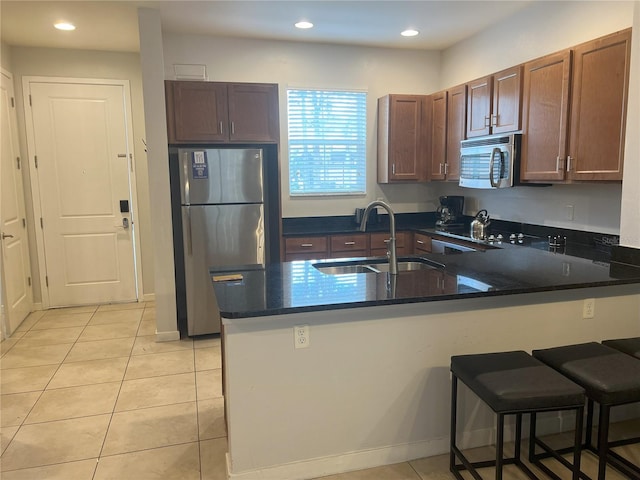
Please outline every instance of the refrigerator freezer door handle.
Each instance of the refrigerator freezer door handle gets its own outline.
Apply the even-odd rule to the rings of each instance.
[[[184,152],[182,159],[183,163],[184,183],[184,203],[189,206],[190,203],[190,193],[189,170],[189,152]]]
[[[189,256],[193,255],[192,234],[191,211],[191,206],[186,206],[186,212],[185,210],[186,218],[186,231],[187,251]]]

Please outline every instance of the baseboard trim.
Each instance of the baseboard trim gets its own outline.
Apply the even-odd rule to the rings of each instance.
[[[149,293],[147,294],[143,294],[142,299],[142,301],[149,302],[155,301],[155,293]]]
[[[360,451],[285,464],[270,466],[256,470],[237,472],[232,471],[231,457],[226,453],[227,473],[229,480],[302,480],[397,463],[449,453],[449,436],[430,440],[408,444],[394,445],[375,449]],[[458,433],[458,448],[466,449],[495,444],[495,427],[492,426]],[[537,427],[538,434],[543,435],[561,431],[572,430],[574,426],[573,415],[564,415],[539,419]],[[505,442],[513,441],[515,427],[510,416],[510,421],[505,427]],[[523,438],[528,438],[528,414],[523,419]]]
[[[156,342],[164,342],[175,341],[180,340],[180,333],[179,331],[157,332],[156,330]]]
[[[235,473],[231,471],[231,462],[228,452],[226,457],[228,478],[234,480],[301,480],[364,469],[384,465],[398,463],[441,454],[448,451],[449,441],[447,436],[439,439],[367,450],[279,465],[271,466],[256,470]]]
[[[32,306],[32,311],[41,311],[43,310],[43,306],[41,302],[37,302],[39,303],[33,303]]]

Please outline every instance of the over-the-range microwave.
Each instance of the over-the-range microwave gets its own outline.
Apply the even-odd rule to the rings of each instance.
[[[511,187],[518,182],[517,176],[519,172],[520,149],[522,133],[512,133],[480,137],[461,141],[460,174],[459,185],[462,187],[488,189]]]

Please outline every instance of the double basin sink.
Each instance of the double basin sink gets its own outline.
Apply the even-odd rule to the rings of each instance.
[[[361,273],[372,273],[377,274],[389,272],[390,268],[388,260],[383,258],[377,259],[349,260],[330,262],[323,262],[312,265],[322,273],[335,275]],[[445,265],[420,257],[406,257],[398,259],[398,272],[404,272],[433,269],[442,269]]]

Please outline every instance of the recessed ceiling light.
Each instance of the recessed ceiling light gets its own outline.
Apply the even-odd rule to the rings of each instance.
[[[313,23],[306,21],[300,21],[296,23],[295,22],[295,27],[301,29],[309,29],[313,27],[314,26]]]
[[[65,22],[55,23],[54,26],[55,28],[61,30],[67,31],[71,31],[76,29],[75,25]]]
[[[409,37],[417,36],[420,33],[416,30],[412,29],[408,29],[402,32],[401,33],[402,36]]]

